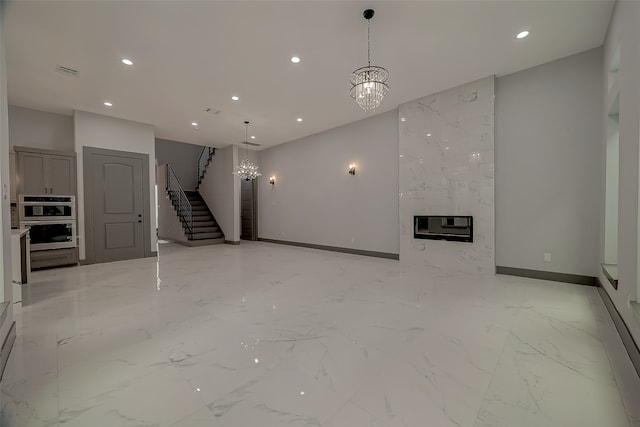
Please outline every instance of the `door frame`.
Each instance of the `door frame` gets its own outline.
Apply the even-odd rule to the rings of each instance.
[[[151,250],[150,219],[150,194],[149,171],[149,155],[144,153],[139,153],[84,146],[83,151],[84,203],[84,216],[85,228],[84,232],[85,244],[85,258],[84,263],[89,264],[95,263],[95,244],[93,232],[94,226],[94,222],[93,195],[91,191],[93,184],[91,169],[91,156],[95,154],[118,157],[139,159],[142,160],[143,206],[143,237],[144,257],[150,257],[154,255]]]
[[[251,239],[242,239],[242,196],[240,196],[240,240],[257,241],[258,239],[258,225],[257,220],[258,216],[257,212],[258,206],[257,200],[258,201],[257,195],[258,187],[257,182],[258,178],[254,178],[256,179],[251,180],[251,193],[252,213],[251,220],[252,228],[252,232]],[[242,182],[241,184],[240,192],[242,192]]]
[[[253,229],[253,233],[252,240],[257,242],[258,238],[258,186],[258,178],[253,180],[252,187],[252,199],[253,207],[252,211],[253,217],[252,216]]]

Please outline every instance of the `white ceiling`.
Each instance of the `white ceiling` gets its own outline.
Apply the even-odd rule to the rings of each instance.
[[[602,45],[613,7],[613,1],[522,1],[276,1],[9,1],[3,6],[9,104],[69,115],[76,109],[153,124],[157,137],[217,147],[244,141],[244,120],[251,120],[250,129],[261,149],[329,129],[376,114],[363,112],[349,96],[350,71],[366,64],[366,23],[361,12],[370,6],[377,11],[372,23],[372,64],[386,67],[390,73],[390,91],[376,113],[394,109],[401,103],[492,74],[504,75]],[[57,64],[79,70],[77,78],[65,76],[55,71]],[[514,35],[524,28],[532,31],[529,38],[517,41]],[[125,56],[135,63],[129,68],[120,62]],[[293,54],[303,58],[296,66],[289,59]],[[215,115],[203,111],[209,107],[221,112]],[[191,128],[191,121],[199,122],[199,131]],[[103,107],[105,99],[114,103],[112,108]],[[231,100],[232,94],[240,97],[239,103]]]

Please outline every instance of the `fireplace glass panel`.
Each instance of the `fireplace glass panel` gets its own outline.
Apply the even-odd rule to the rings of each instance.
[[[463,242],[473,242],[473,216],[414,216],[414,238],[421,239],[444,240]]]

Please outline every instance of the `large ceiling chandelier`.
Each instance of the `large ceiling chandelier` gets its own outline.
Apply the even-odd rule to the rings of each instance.
[[[237,175],[243,180],[248,181],[253,180],[262,175],[258,170],[258,166],[249,160],[248,155],[248,129],[249,121],[245,121],[245,135],[246,153],[247,157],[243,160],[240,163],[236,169],[232,174]]]
[[[367,21],[367,25],[368,37],[367,41],[368,47],[368,66],[354,70],[351,77],[351,87],[350,94],[356,101],[361,108],[366,111],[373,110],[379,106],[382,100],[389,90],[387,83],[389,74],[385,68],[371,65],[370,56],[370,21],[373,17],[375,13],[373,9],[367,9],[363,12],[363,16]]]

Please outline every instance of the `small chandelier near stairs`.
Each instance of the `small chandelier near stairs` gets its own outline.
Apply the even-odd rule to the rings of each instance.
[[[245,133],[246,155],[247,157],[243,160],[240,163],[236,169],[232,174],[237,175],[243,180],[248,181],[253,180],[262,175],[258,170],[258,166],[249,160],[248,155],[248,129],[249,121],[245,121]]]
[[[368,32],[367,45],[368,43],[368,65],[364,67],[359,68],[352,72],[350,96],[355,99],[359,106],[365,111],[374,110],[379,106],[382,100],[389,90],[387,82],[389,77],[389,72],[383,67],[371,65],[370,54],[371,50],[370,45],[370,21],[373,17],[375,13],[373,9],[366,9],[363,13],[363,17],[367,20]]]

